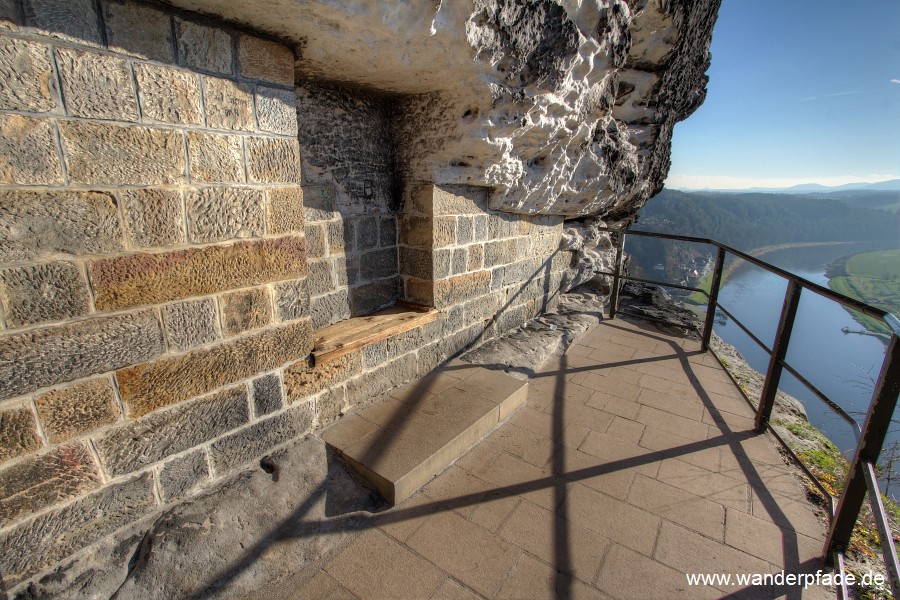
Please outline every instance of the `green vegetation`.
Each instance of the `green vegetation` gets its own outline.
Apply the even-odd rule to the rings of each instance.
[[[897,211],[898,199],[896,192],[792,194],[683,192],[665,189],[642,209],[636,229],[715,239],[738,249],[750,252],[767,247],[801,243],[879,241],[898,243],[900,239],[896,218],[885,218],[886,211]],[[632,236],[628,239],[627,250],[633,258],[632,264],[638,275],[661,280],[660,265],[668,281],[679,282],[685,279],[685,266],[695,259],[712,258],[709,246]]]
[[[857,254],[835,263],[830,271],[829,285],[833,290],[895,314],[900,314],[900,249]],[[856,321],[870,331],[888,334],[890,329],[880,320],[862,315],[853,311],[849,311]]]

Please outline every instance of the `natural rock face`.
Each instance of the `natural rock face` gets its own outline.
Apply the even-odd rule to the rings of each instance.
[[[490,207],[516,213],[629,217],[662,187],[669,165],[669,151],[673,125],[690,114],[704,99],[711,33],[720,0],[597,0],[582,2],[571,0],[473,0],[469,2],[419,2],[412,0],[370,0],[363,2],[275,0],[266,3],[230,2],[223,0],[174,0],[177,6],[222,16],[301,44],[297,68],[301,82],[333,84],[384,94],[394,113],[394,167],[403,180],[484,185],[493,188]]]

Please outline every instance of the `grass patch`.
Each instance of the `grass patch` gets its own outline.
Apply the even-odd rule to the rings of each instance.
[[[900,249],[863,253],[851,256],[846,261],[844,268],[846,275],[829,278],[829,287],[837,292],[859,300],[895,314],[900,313]],[[876,333],[888,334],[890,330],[881,320],[866,316],[848,308],[852,317],[865,328]]]

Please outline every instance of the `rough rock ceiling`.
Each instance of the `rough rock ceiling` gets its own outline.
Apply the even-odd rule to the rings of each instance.
[[[357,85],[397,95],[398,167],[404,179],[448,184],[461,183],[493,187],[492,206],[509,212],[628,218],[662,187],[669,168],[673,124],[689,116],[704,100],[712,30],[720,0],[271,0],[264,2],[225,0],[173,0],[178,7],[222,17],[299,44],[298,77]]]

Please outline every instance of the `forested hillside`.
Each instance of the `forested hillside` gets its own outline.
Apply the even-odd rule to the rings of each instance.
[[[896,192],[856,191],[804,194],[683,192],[665,189],[643,208],[633,229],[653,231],[715,239],[741,250],[749,251],[761,247],[790,243],[848,241],[873,241],[900,244],[900,195]],[[631,236],[627,249],[633,257],[633,267],[645,274],[658,265],[662,265],[670,279],[679,279],[707,255],[707,249],[695,245]]]

